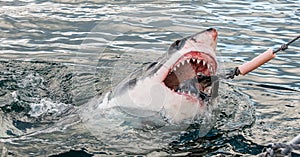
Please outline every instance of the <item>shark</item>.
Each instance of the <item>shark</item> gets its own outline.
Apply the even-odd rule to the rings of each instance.
[[[165,52],[156,62],[150,63],[135,71],[117,85],[116,87],[106,94],[100,106],[98,107],[103,108],[120,107],[129,108],[137,110],[145,110],[162,113],[162,116],[170,122],[174,123],[178,123],[186,119],[192,119],[204,113],[210,105],[212,107],[212,100],[216,99],[217,96],[218,82],[212,77],[216,75],[218,65],[216,57],[216,53],[217,39],[218,35],[217,30],[213,28],[210,28],[179,40],[177,40],[171,44],[166,54]],[[139,116],[143,116],[141,113]]]

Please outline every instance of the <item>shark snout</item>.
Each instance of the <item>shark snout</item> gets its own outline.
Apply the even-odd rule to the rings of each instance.
[[[208,28],[210,29],[205,30],[211,34],[213,40],[216,40],[218,35],[217,30],[213,28]]]

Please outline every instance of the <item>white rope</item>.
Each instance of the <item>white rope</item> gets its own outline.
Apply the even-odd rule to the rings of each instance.
[[[300,134],[297,136],[292,140],[288,143],[287,144],[281,143],[274,143],[269,146],[270,148],[265,149],[264,152],[258,155],[260,157],[264,157],[285,156],[290,154],[294,150],[300,150]]]

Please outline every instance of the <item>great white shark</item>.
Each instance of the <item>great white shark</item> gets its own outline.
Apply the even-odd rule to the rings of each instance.
[[[168,121],[176,123],[186,119],[193,118],[201,114],[206,111],[207,107],[211,105],[211,100],[215,98],[217,94],[215,94],[217,86],[213,78],[217,71],[216,49],[218,32],[213,28],[211,28],[195,34],[176,41],[169,47],[168,51],[155,62],[149,64],[141,68],[134,72],[121,82],[110,92],[106,94],[102,102],[98,107],[101,108],[122,107],[131,108],[137,110],[147,110],[157,112],[163,112],[163,115]]]
[[[168,52],[159,58],[156,62],[150,63],[134,72],[121,82],[114,88],[103,96],[100,95],[90,100],[87,104],[77,108],[72,107],[68,109],[67,116],[61,119],[53,125],[30,132],[23,136],[19,136],[15,138],[6,138],[0,139],[0,142],[12,141],[46,133],[55,132],[58,130],[65,130],[66,128],[78,123],[83,122],[84,125],[75,125],[74,128],[83,129],[80,127],[91,130],[91,133],[98,136],[102,139],[105,136],[110,136],[109,141],[117,134],[123,133],[122,126],[118,129],[113,127],[118,126],[124,123],[124,118],[131,121],[143,119],[141,124],[151,125],[155,126],[163,123],[152,123],[154,120],[172,123],[179,123],[185,120],[196,119],[200,114],[207,113],[207,109],[214,104],[210,103],[217,97],[217,82],[213,79],[217,71],[216,49],[218,33],[215,29],[211,28],[195,34],[176,41],[169,47]],[[127,114],[135,114],[135,116],[143,116],[143,118],[128,118]],[[151,115],[144,113],[160,113]],[[107,135],[107,130],[113,133]],[[112,121],[111,118],[116,118],[116,121]],[[119,109],[123,109],[121,113]]]

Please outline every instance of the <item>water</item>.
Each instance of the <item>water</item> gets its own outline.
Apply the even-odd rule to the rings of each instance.
[[[0,77],[0,126],[0,152],[2,156],[41,156],[81,154],[85,156],[98,155],[116,155],[137,154],[153,156],[174,155],[185,155],[190,154],[208,156],[221,154],[226,155],[257,155],[268,143],[279,142],[287,142],[300,133],[299,106],[300,79],[299,75],[300,53],[299,41],[295,42],[284,52],[279,52],[275,59],[246,76],[240,76],[232,80],[223,80],[221,84],[219,109],[214,118],[208,120],[208,125],[173,125],[169,126],[158,118],[155,125],[148,125],[148,119],[121,115],[115,110],[95,112],[91,106],[97,103],[93,98],[105,93],[132,71],[144,63],[153,61],[164,52],[171,43],[177,39],[211,27],[215,28],[219,31],[218,56],[221,72],[228,70],[250,60],[268,48],[277,48],[300,33],[300,0],[237,1],[168,1],[164,2],[154,1],[140,1],[132,2],[122,1],[112,2],[90,1],[86,2],[65,0],[61,1],[30,1],[0,1],[0,55],[1,70]],[[71,114],[87,103],[90,103],[83,114]]]

